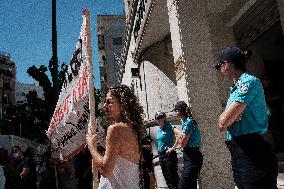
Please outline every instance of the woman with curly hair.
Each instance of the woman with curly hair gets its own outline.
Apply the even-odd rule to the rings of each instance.
[[[106,140],[106,151],[104,156],[101,156],[95,147],[97,144],[97,136],[93,134],[90,129],[87,135],[87,144],[95,164],[98,168],[100,173],[102,176],[99,184],[99,188],[110,189],[114,188],[117,189],[123,189],[128,188],[135,189],[139,189],[139,170],[140,148],[141,144],[140,143],[144,131],[143,126],[143,121],[142,117],[143,111],[142,107],[140,106],[136,97],[129,87],[124,85],[120,85],[108,89],[104,104],[104,109],[106,116],[112,123],[107,129]]]

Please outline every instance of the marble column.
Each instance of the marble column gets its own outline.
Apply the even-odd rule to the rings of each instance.
[[[231,26],[227,26],[223,18],[228,6],[232,6],[231,1],[199,1],[177,0],[167,0],[168,11],[174,59],[177,70],[178,92],[182,91],[181,97],[185,97],[191,108],[193,115],[199,124],[200,129],[202,133],[202,152],[204,156],[204,162],[201,174],[201,180],[200,187],[204,189],[209,189],[213,188],[224,189],[234,188],[234,184],[231,169],[229,152],[224,144],[225,133],[220,133],[217,128],[217,121],[219,116],[223,110],[224,100],[223,84],[218,74],[211,66],[218,51],[223,47],[235,44],[233,33]]]

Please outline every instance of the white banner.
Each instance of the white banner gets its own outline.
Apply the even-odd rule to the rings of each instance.
[[[52,146],[52,157],[67,160],[75,155],[86,146],[86,135],[90,118],[89,99],[94,99],[93,94],[93,72],[91,60],[91,45],[89,12],[85,8],[82,12],[83,21],[79,38],[76,45],[68,70],[66,74],[65,81],[61,90],[58,101],[47,132],[47,137],[51,140]]]

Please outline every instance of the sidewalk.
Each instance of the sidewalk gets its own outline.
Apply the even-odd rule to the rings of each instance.
[[[284,189],[284,173],[280,173],[278,174],[277,183],[278,189]],[[236,186],[235,189],[238,189]]]
[[[279,170],[277,181],[278,185],[278,189],[284,189],[284,153],[279,153],[277,154],[278,164],[278,172]]]
[[[284,173],[279,173],[277,181],[278,187],[278,189],[284,189]]]

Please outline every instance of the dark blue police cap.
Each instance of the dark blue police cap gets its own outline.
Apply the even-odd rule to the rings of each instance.
[[[174,111],[179,110],[184,113],[185,112],[186,112],[187,107],[188,107],[186,103],[183,101],[179,101],[175,104]]]
[[[234,64],[238,63],[238,59],[240,58],[241,52],[242,52],[240,48],[236,47],[226,47],[221,50],[216,60],[213,65],[214,68],[218,70],[223,62],[226,61],[230,63]]]

